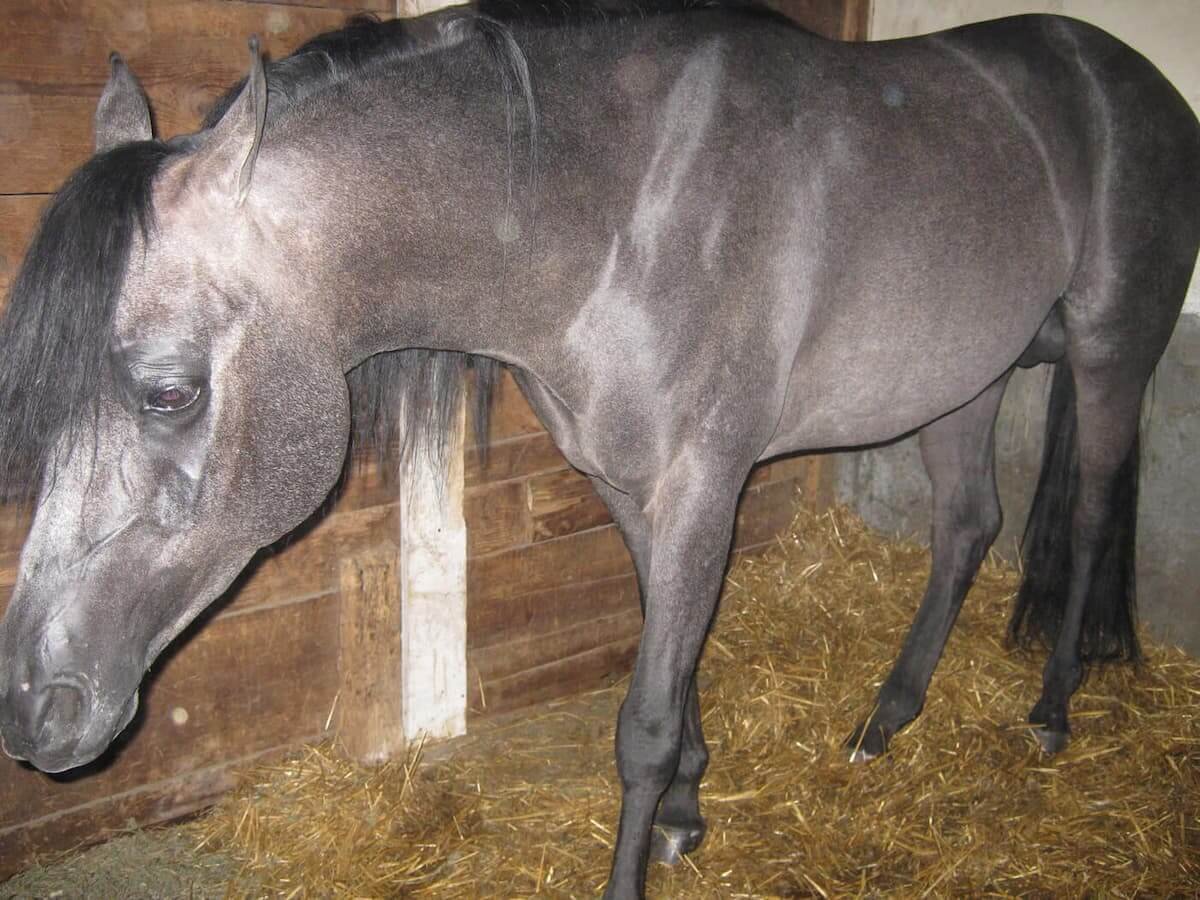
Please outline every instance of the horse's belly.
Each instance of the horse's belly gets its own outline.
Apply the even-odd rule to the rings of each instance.
[[[892,317],[880,308],[872,315],[850,316],[808,339],[798,352],[790,376],[779,427],[763,458],[792,451],[861,446],[890,440],[917,429],[968,402],[1010,369],[1032,340],[1061,291],[1049,284],[1019,294],[991,296],[978,303],[933,298],[922,306],[925,315]]]

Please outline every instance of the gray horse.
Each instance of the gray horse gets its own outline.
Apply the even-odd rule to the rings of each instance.
[[[1089,659],[1135,656],[1132,555],[1140,398],[1178,316],[1200,241],[1200,128],[1190,108],[1146,59],[1094,27],[1056,17],[1021,17],[878,46],[830,43],[767,15],[711,9],[676,15],[501,23],[471,12],[442,12],[410,24],[357,22],[264,69],[255,46],[248,75],[194,136],[155,141],[143,90],[118,57],[96,113],[96,152],[49,205],[0,325],[0,485],[8,499],[38,498],[13,597],[0,631],[0,735],[7,753],[53,772],[92,761],[135,714],[138,682],[163,648],[228,586],[256,550],[294,528],[319,505],[339,476],[351,431],[443,460],[445,426],[471,359],[506,364],[570,462],[592,479],[633,551],[644,604],[645,629],[616,737],[623,801],[608,897],[641,897],[649,855],[675,860],[704,837],[697,790],[707,761],[693,673],[720,589],[739,492],[752,465],[783,453],[876,443],[916,429],[933,487],[933,572],[922,604],[874,712],[850,739],[855,759],[875,757],[915,715],[967,589],[1001,521],[993,474],[993,421],[1013,367],[1055,362],[1046,458],[1025,545],[1027,575],[1013,630],[1053,646],[1032,720],[1047,751],[1066,743],[1068,702]]]

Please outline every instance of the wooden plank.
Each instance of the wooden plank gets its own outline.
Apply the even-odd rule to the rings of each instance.
[[[216,606],[221,614],[240,613],[256,607],[273,605],[312,595],[335,593],[338,587],[338,561],[379,543],[382,535],[397,534],[397,506],[391,505],[329,515],[294,536],[274,550],[255,559]]]
[[[474,670],[473,679],[482,679],[485,684],[581,654],[600,646],[640,635],[642,626],[642,617],[639,609],[633,607],[611,615],[576,623],[560,631],[521,637],[507,642],[478,649],[468,654],[468,659]]]
[[[26,251],[46,199],[46,195],[0,196],[0,311],[7,301],[9,289]],[[0,131],[5,127],[0,123]]]
[[[401,606],[399,598],[398,550],[394,542],[385,544],[342,560],[339,570],[340,592],[337,715],[337,734],[347,753],[359,762],[370,765],[385,762],[398,754],[405,745],[402,705],[404,694],[400,654]]]
[[[369,12],[394,14],[396,10],[396,0],[242,0],[242,2],[271,5],[317,7],[341,10],[350,13]]]
[[[807,476],[809,469],[819,462],[819,457],[811,455],[795,455],[776,459],[769,462],[756,465],[752,470],[746,486],[751,487],[773,482],[788,480],[798,480],[803,481]]]
[[[623,574],[614,578],[553,588],[548,590],[508,597],[483,600],[471,595],[468,605],[468,648],[474,650],[527,637],[534,637],[562,630],[575,623],[628,611],[640,611],[636,579],[633,574]]]
[[[468,561],[468,594],[475,603],[516,596],[568,585],[586,583],[633,572],[632,560],[615,525],[537,543]]]
[[[402,622],[400,634],[403,732],[406,739],[451,737],[466,732],[467,686],[466,653],[467,616],[467,537],[463,511],[463,455],[466,402],[460,402],[443,487],[440,477],[424,454],[416,454],[412,466],[412,483],[401,492],[399,560],[399,587]]]
[[[482,455],[477,447],[472,446],[467,449],[465,476],[467,488],[538,474],[566,469],[570,467],[547,432],[541,432],[495,441],[489,445],[486,464],[482,460]]]
[[[571,468],[529,479],[530,510],[533,540],[546,540],[612,523],[608,509],[585,476]]]
[[[98,799],[84,806],[50,814],[17,826],[0,830],[0,882],[28,867],[37,856],[101,842],[128,830],[131,824],[140,827],[172,821],[196,812],[212,804],[238,784],[241,773],[250,767],[279,757],[294,744],[319,740],[323,735],[314,733],[275,747],[157,782],[148,783],[119,794]]]
[[[840,39],[844,37],[846,31],[847,2],[854,3],[856,0],[766,0],[767,5],[782,13],[804,27],[827,38]]]
[[[343,512],[397,503],[399,496],[398,476],[385,476],[373,452],[361,455],[350,461],[342,480],[326,502],[325,506],[328,511]]]
[[[794,515],[797,496],[796,482],[783,481],[766,484],[746,491],[739,504],[733,539],[733,548],[737,549],[770,541],[789,525]]]
[[[32,818],[69,810],[97,800],[323,732],[336,693],[338,604],[336,595],[289,606],[220,619],[190,632],[184,641],[166,652],[143,687],[141,709],[134,723],[101,762],[65,779],[53,779],[7,759],[0,760],[0,784],[4,784],[4,803],[0,805],[0,829],[6,829]]]
[[[533,539],[526,482],[522,481],[510,481],[467,490],[464,497],[464,516],[467,522],[468,558],[485,555],[528,543]]]
[[[490,683],[475,681],[471,684],[470,709],[473,715],[492,714],[511,710],[601,686],[608,679],[625,674],[630,670],[638,648],[639,638],[632,637]]]
[[[278,58],[318,32],[339,27],[345,21],[345,10],[266,3],[214,3],[207,0],[6,0],[0,11],[0,119],[0,193],[43,193],[52,191],[93,152],[92,119],[96,103],[108,75],[108,55],[111,50],[121,51],[149,93],[159,134],[170,135],[195,129],[209,105],[245,72],[248,36],[258,33],[268,54]]]
[[[840,39],[848,41],[864,41],[868,39],[872,0],[841,0],[844,6]]]
[[[493,400],[491,420],[489,431],[490,440],[496,442],[515,437],[541,433],[546,431],[525,399],[510,372],[504,370],[497,384]],[[470,426],[467,435],[467,446],[473,446],[478,442]]]

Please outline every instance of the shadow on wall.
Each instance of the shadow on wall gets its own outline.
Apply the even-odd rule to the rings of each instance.
[[[1143,438],[1138,545],[1138,590],[1141,617],[1155,635],[1200,657],[1200,488],[1200,336],[1200,316],[1183,315],[1147,394],[1143,409]],[[863,452],[839,454],[836,463],[838,499],[851,505],[874,527],[929,542],[931,490],[921,460],[915,435],[896,443]],[[1002,557],[1014,561],[1038,474],[1051,368],[1042,365],[1032,370],[1018,370],[1008,388],[996,426],[997,478],[1005,525],[994,547]]]

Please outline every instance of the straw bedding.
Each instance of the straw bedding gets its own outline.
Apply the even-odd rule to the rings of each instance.
[[[1117,668],[1095,671],[1073,701],[1073,744],[1055,759],[1041,755],[1023,722],[1038,693],[1042,655],[1008,650],[1001,639],[1018,573],[993,559],[984,565],[940,666],[921,718],[894,740],[889,756],[866,766],[849,765],[842,743],[858,718],[867,712],[916,608],[928,570],[928,551],[915,544],[883,540],[842,508],[818,516],[802,511],[771,551],[735,562],[702,665],[704,725],[712,753],[701,801],[710,828],[706,844],[681,867],[652,866],[647,893],[660,897],[1195,896],[1200,887],[1200,663],[1146,640],[1148,663],[1139,671]],[[329,746],[310,748],[282,763],[248,772],[243,788],[185,831],[202,853],[217,851],[236,862],[223,891],[228,896],[446,897],[597,896],[605,882],[617,810],[617,784],[612,753],[613,722],[624,684],[475,725],[471,736],[371,771],[353,766]]]

